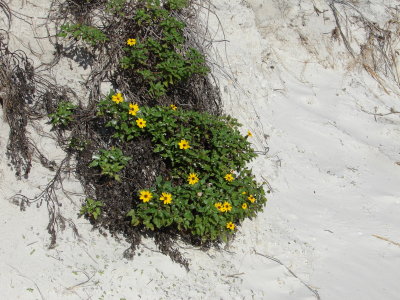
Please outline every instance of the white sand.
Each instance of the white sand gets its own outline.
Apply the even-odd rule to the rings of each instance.
[[[31,206],[24,212],[7,200],[19,191],[30,196],[37,194],[53,175],[36,162],[28,180],[17,181],[7,164],[5,151],[8,135],[8,124],[0,121],[0,220],[3,224],[0,228],[0,296],[4,299],[317,299],[306,285],[318,291],[321,299],[399,299],[400,244],[400,171],[399,160],[400,120],[397,114],[376,118],[364,111],[387,113],[391,107],[400,111],[398,92],[392,82],[386,81],[393,88],[388,95],[369,74],[352,62],[342,43],[331,41],[330,33],[336,25],[325,1],[265,1],[212,0],[224,29],[224,38],[215,17],[210,16],[210,29],[217,39],[228,39],[228,43],[216,42],[211,55],[233,78],[228,77],[215,68],[214,72],[219,78],[226,112],[238,118],[254,135],[253,139],[255,148],[263,152],[267,146],[270,151],[253,162],[253,169],[261,181],[267,178],[273,190],[264,212],[255,219],[244,223],[232,244],[224,250],[211,249],[207,253],[182,244],[182,251],[190,261],[191,271],[187,272],[157,251],[151,240],[145,240],[132,262],[121,257],[128,245],[93,231],[87,221],[76,216],[83,196],[77,196],[70,200],[62,198],[62,213],[74,220],[82,236],[78,240],[68,228],[59,234],[56,248],[48,251],[47,212],[45,205],[39,208]],[[31,2],[7,1],[14,10],[32,17],[33,28],[14,16],[12,31],[14,36],[12,48],[26,50],[28,44],[43,55],[34,61],[48,61],[53,50],[45,40],[34,40],[33,27],[38,35],[44,34],[40,17],[46,16],[49,3],[45,0]],[[368,4],[359,3],[359,9],[378,22],[384,22],[386,17],[384,6],[395,1],[375,1]],[[82,80],[74,73],[88,74],[74,66],[74,71],[69,71],[68,63],[64,62],[54,76],[58,81],[78,86]],[[59,161],[63,154],[50,139],[41,139],[31,130],[32,137],[47,154]],[[73,178],[66,181],[67,189],[77,192],[82,190]],[[362,38],[361,34],[352,42],[355,48]],[[278,258],[284,265],[259,254]],[[313,4],[321,11],[329,10],[317,16]]]

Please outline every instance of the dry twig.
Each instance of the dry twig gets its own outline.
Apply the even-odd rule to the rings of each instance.
[[[372,236],[377,238],[388,242],[392,244],[400,247],[400,243],[396,242],[393,241],[387,238],[383,237],[379,235],[375,235],[376,234],[372,235]]]
[[[279,264],[283,266],[292,276],[296,278],[314,294],[317,299],[318,300],[320,300],[320,297],[318,291],[312,288],[301,279],[291,270],[284,264],[278,259],[274,257],[268,255],[262,254],[254,250],[254,254],[262,256],[270,260],[274,261]]]

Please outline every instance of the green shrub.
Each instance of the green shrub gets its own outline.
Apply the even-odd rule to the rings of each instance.
[[[106,10],[110,12],[120,14],[121,16],[125,15],[122,13],[122,11],[127,2],[127,0],[108,0],[108,1],[106,4]]]
[[[63,37],[71,36],[78,40],[82,39],[83,41],[88,43],[94,46],[99,43],[102,43],[108,40],[107,36],[99,29],[95,27],[81,24],[70,24],[68,23],[61,26],[61,30],[58,36]]]
[[[100,167],[102,175],[106,175],[120,182],[120,177],[118,173],[123,169],[131,158],[124,156],[121,150],[114,147],[109,150],[101,149],[99,154],[94,155],[92,161],[89,165],[89,167]]]
[[[73,113],[77,106],[68,101],[64,101],[59,103],[55,112],[51,114],[48,115],[51,119],[51,123],[56,126],[67,126],[73,119]]]
[[[158,177],[155,184],[132,195],[134,203],[128,215],[132,218],[132,226],[142,225],[152,230],[173,226],[183,233],[199,236],[203,240],[214,240],[218,238],[226,238],[228,234],[234,232],[235,226],[247,217],[252,217],[261,210],[266,200],[264,191],[245,164],[257,157],[248,140],[250,135],[242,136],[239,130],[240,125],[235,119],[228,116],[214,116],[207,113],[182,110],[173,105],[169,107],[142,107],[124,100],[121,94],[110,93],[99,105],[99,114],[108,120],[106,126],[114,129],[114,137],[122,141],[132,140],[140,136],[151,139],[154,152],[161,156],[170,171],[163,177]]]
[[[86,203],[82,206],[80,211],[80,215],[88,215],[86,216],[93,218],[95,221],[101,214],[101,207],[105,206],[104,205],[101,201],[96,201],[90,198],[86,198]]]
[[[163,2],[163,7],[167,9],[174,10],[176,10],[184,8],[188,6],[188,0],[166,0],[164,1]],[[161,1],[159,0],[141,0],[141,1],[146,3],[148,7],[153,8],[160,8],[161,6]]]
[[[188,6],[188,0],[170,0],[168,1],[167,1],[165,6],[169,9],[172,10],[176,10],[184,8]]]
[[[205,75],[209,70],[205,65],[205,58],[199,51],[193,48],[184,49],[184,45],[185,39],[183,35],[183,31],[185,24],[172,16],[170,11],[164,9],[153,3],[145,8],[137,10],[134,20],[137,24],[143,28],[151,28],[158,33],[147,36],[137,36],[133,37],[127,41],[128,46],[124,48],[125,55],[121,60],[121,67],[125,69],[131,69],[143,79],[149,85],[149,94],[156,98],[164,95],[169,87],[186,80],[193,75],[198,74]],[[169,1],[170,8],[180,7],[186,1]],[[129,43],[134,39],[136,43]]]

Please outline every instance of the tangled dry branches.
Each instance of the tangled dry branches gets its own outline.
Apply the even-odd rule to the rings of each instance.
[[[400,62],[398,58],[400,54],[398,49],[400,45],[400,10],[398,6],[386,6],[387,19],[382,24],[371,20],[359,9],[359,7],[350,1],[333,0],[328,3],[336,22],[336,27],[333,33],[340,36],[344,43],[347,50],[382,87],[388,94],[390,90],[398,93],[398,88],[400,88]],[[361,42],[356,43],[355,32],[362,33],[364,36]]]

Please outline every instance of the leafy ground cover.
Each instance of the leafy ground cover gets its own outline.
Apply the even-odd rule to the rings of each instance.
[[[83,186],[86,197],[78,214],[88,218],[97,229],[123,235],[132,245],[127,254],[133,254],[142,236],[152,236],[163,253],[170,255],[172,259],[187,266],[187,261],[174,247],[174,240],[178,238],[200,246],[216,245],[232,237],[244,219],[254,217],[263,207],[266,201],[264,190],[246,166],[256,155],[250,144],[251,135],[233,117],[222,115],[218,87],[212,83],[212,75],[203,50],[187,23],[194,10],[188,1],[179,0],[159,1],[126,1],[122,0],[98,1],[83,1],[71,0],[59,4],[59,32],[55,38],[59,57],[77,53],[90,54],[92,70],[87,82],[90,94],[87,100],[79,99],[66,87],[52,87],[56,92],[45,91],[30,108],[41,111],[38,117],[47,116],[58,139],[58,143],[67,153],[54,179],[43,194],[45,200],[54,204],[53,216],[50,221],[53,244],[55,240],[57,222],[64,222],[57,209],[55,183],[62,180],[61,173],[74,161],[75,173]],[[107,80],[114,87],[106,96],[102,95],[101,86]],[[44,200],[21,197],[21,205]]]

